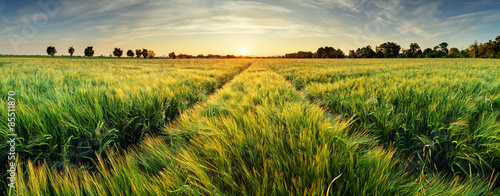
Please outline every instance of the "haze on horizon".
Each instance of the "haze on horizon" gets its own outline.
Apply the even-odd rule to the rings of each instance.
[[[86,1],[66,0],[42,0],[38,1],[24,0],[12,1],[0,0],[0,54],[35,54],[46,55],[45,50],[47,46],[55,46],[59,55],[67,55],[67,48],[73,45],[76,50],[75,55],[83,55],[83,51],[86,46],[94,46],[96,56],[109,55],[116,46],[124,50],[146,48],[155,51],[157,56],[166,56],[171,52],[195,55],[202,54],[239,55],[244,54],[261,56],[283,55],[288,52],[305,51],[315,51],[318,47],[329,46],[342,49],[347,55],[349,49],[354,49],[370,45],[375,46],[388,41],[396,42],[406,49],[412,41],[418,43],[422,48],[433,47],[442,42],[447,42],[449,46],[464,49],[475,41],[485,42],[500,35],[500,2],[493,0],[468,1],[464,0],[412,0],[408,1],[396,0],[276,0],[268,1],[194,0],[172,1],[146,0],[90,0]]]

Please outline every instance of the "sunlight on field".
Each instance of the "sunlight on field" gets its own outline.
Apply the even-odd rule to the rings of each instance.
[[[500,168],[500,61],[479,59],[386,59],[294,60],[282,59],[260,60],[166,60],[122,59],[30,59],[0,58],[0,69],[4,75],[0,80],[0,92],[4,97],[10,89],[18,92],[18,143],[19,161],[16,184],[19,195],[224,195],[499,195],[497,173]],[[2,140],[7,140],[6,118],[1,118]],[[7,151],[6,142],[2,141],[2,151]],[[1,107],[0,113],[6,113],[6,107]],[[2,98],[0,105],[8,104]]]

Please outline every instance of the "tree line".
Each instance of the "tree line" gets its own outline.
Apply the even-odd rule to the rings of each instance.
[[[126,54],[128,56],[132,58],[132,57],[136,56],[138,58],[142,58],[140,57],[147,58],[154,58],[156,55],[154,51],[153,50],[143,49],[136,49],[135,52],[129,49]],[[94,51],[93,46],[89,46],[84,49],[84,56],[89,57],[93,57],[94,55]],[[46,50],[47,54],[51,56],[54,56],[57,52],[56,48],[53,46],[48,46]],[[118,58],[122,56],[123,56],[123,50],[120,48],[114,48],[113,53],[112,51],[113,56],[118,57]],[[68,48],[68,52],[72,58],[75,51],[74,47],[72,46]]]
[[[461,50],[455,47],[448,49],[448,43],[444,42],[441,43],[432,48],[427,48],[423,50],[417,43],[411,43],[408,49],[404,49],[398,44],[394,42],[388,42],[381,44],[374,49],[369,45],[362,48],[358,48],[355,50],[349,50],[348,57],[351,58],[500,58],[500,36],[497,36],[494,40],[490,40],[487,42],[478,44],[477,41],[469,46],[468,48]],[[346,58],[342,50],[327,46],[325,47],[318,48],[316,52],[306,51],[300,51],[296,53],[290,53],[283,56],[286,58]]]
[[[210,54],[206,55],[206,56],[202,54],[195,56],[181,53],[177,55],[173,52],[168,54],[168,58],[175,59],[189,59],[193,58],[204,59],[220,59],[227,58],[225,59],[240,58],[252,58],[247,56],[223,55],[214,55]],[[142,58],[140,57],[147,58],[155,58],[156,55],[154,51],[146,49],[136,49],[135,52],[132,50],[128,50],[126,53],[127,56],[132,58],[133,57]],[[84,56],[89,57],[93,57],[94,53],[93,46],[88,46],[84,51]],[[123,56],[124,52],[121,48],[114,48],[112,55],[119,58],[119,57]],[[48,46],[46,51],[48,55],[53,56],[58,52],[54,46]],[[75,51],[74,47],[72,46],[68,48],[68,52],[72,58]]]

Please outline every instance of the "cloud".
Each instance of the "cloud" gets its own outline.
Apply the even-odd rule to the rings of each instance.
[[[92,18],[110,15],[120,11],[127,11],[123,9],[125,8],[135,6],[136,6],[146,1],[143,0],[93,0],[81,1],[73,0],[74,1],[69,1],[60,8],[61,16],[59,16],[64,18],[71,17],[75,17],[80,19],[87,18]]]
[[[39,42],[43,44],[57,42],[98,43],[104,45],[116,45],[130,43],[158,43],[158,40],[176,38],[217,36],[221,35],[234,37],[251,35],[256,38],[305,40],[312,38],[319,42],[333,42],[346,46],[352,43],[379,45],[382,41],[410,42],[432,42],[461,39],[454,37],[466,34],[470,36],[480,33],[482,29],[488,28],[493,29],[494,24],[500,20],[500,12],[494,11],[499,4],[497,1],[483,0],[478,4],[467,4],[462,0],[457,1],[443,0],[415,0],[409,1],[395,0],[292,0],[259,1],[241,0],[185,0],[181,1],[141,0],[94,0],[82,1],[72,0],[60,7],[58,14],[39,30],[35,38],[29,40],[30,44]],[[26,5],[19,5],[18,10],[11,10],[7,7],[9,14],[0,18],[0,34],[5,35],[11,32],[21,33],[22,18],[29,18],[42,11],[36,2]],[[0,41],[3,45],[10,45],[3,35]],[[0,2],[0,10],[4,7]]]
[[[257,34],[276,35],[288,37],[311,36],[316,36],[321,35],[321,31],[326,30],[318,26],[304,22],[292,17],[294,11],[284,7],[260,2],[242,1],[216,1],[212,2],[192,0],[168,3],[160,6],[161,2],[157,1],[148,1],[125,4],[113,4],[118,6],[113,8],[109,6],[98,9],[93,9],[96,7],[103,7],[98,5],[89,5],[80,3],[73,5],[71,10],[64,10],[67,14],[71,13],[78,26],[83,26],[88,31],[96,31],[102,34],[106,34],[108,39],[118,40],[125,36],[114,35],[113,32],[120,32],[120,34],[127,34],[133,36],[139,36],[143,34],[170,36],[187,35],[232,34]],[[128,7],[134,11],[124,11],[125,7]],[[90,13],[86,13],[85,10],[90,10]],[[148,35],[143,35],[143,37],[151,37]],[[76,10],[78,6],[79,14]],[[104,16],[98,16],[104,14]]]
[[[293,0],[294,3],[301,6],[306,7],[312,8],[320,10],[339,8],[347,10],[354,12],[361,12],[358,9],[359,4],[365,0],[354,0],[350,1],[346,0]]]

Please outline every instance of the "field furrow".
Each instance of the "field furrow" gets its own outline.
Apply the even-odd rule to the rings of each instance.
[[[16,151],[21,162],[28,161],[49,160],[53,168],[62,169],[68,164],[82,165],[89,169],[94,167],[91,160],[96,153],[104,153],[107,147],[116,146],[123,149],[140,141],[148,133],[158,132],[161,128],[174,120],[183,111],[188,109],[197,103],[205,101],[209,95],[229,81],[236,75],[249,67],[252,61],[192,61],[116,60],[90,60],[86,61],[66,59],[26,59],[21,62],[3,58],[5,64],[1,69],[5,76],[0,79],[1,105],[7,105],[6,98],[8,91],[16,91],[16,127],[17,141]],[[1,139],[0,149],[4,152],[9,151],[7,118],[2,115],[7,113],[7,108],[3,106],[0,110],[2,116],[0,125]],[[5,165],[8,153],[2,153],[0,162]],[[1,179],[2,184],[6,178]]]

